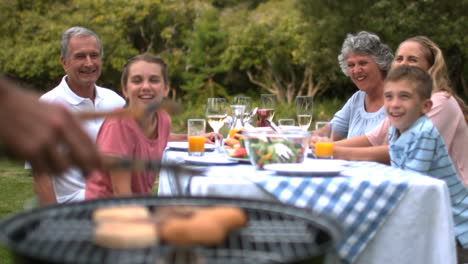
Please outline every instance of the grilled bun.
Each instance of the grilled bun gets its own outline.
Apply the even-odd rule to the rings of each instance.
[[[136,248],[144,248],[149,247],[158,242],[158,234],[156,226],[150,221],[141,221],[127,222],[111,221],[109,222],[102,222],[98,223],[93,236],[93,241],[96,245],[107,248],[123,249]]]
[[[149,210],[144,206],[132,205],[128,205],[126,206],[116,206],[99,208],[95,210],[92,217],[94,222],[109,221],[122,221],[143,220],[147,220],[151,218],[151,214]]]
[[[203,213],[208,217],[212,219],[216,219],[217,222],[222,225],[228,231],[240,228],[245,226],[247,222],[247,217],[244,211],[239,208],[230,206],[217,206],[205,210]]]
[[[195,244],[204,245],[217,245],[223,242],[229,232],[238,228],[245,226],[247,222],[247,217],[244,211],[240,208],[229,206],[213,206],[215,207],[199,208],[196,210],[191,209],[191,215],[182,217],[175,217],[169,218],[161,225],[160,230],[161,239],[169,243],[181,245],[191,245]]]
[[[179,245],[216,245],[222,242],[226,235],[226,231],[213,220],[198,214],[189,219],[181,219],[175,218],[171,219],[161,226],[161,238],[166,242]]]

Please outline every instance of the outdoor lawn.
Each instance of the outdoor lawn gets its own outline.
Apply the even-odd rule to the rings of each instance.
[[[0,221],[5,219],[9,216],[16,214],[28,208],[36,205],[32,182],[31,171],[23,169],[24,163],[4,159],[0,157]],[[11,264],[13,263],[12,259],[7,250],[5,250],[2,245],[0,248],[0,264]],[[153,193],[157,193],[157,183],[156,181]]]
[[[34,195],[30,171],[23,169],[24,163],[22,162],[16,162],[4,159],[0,159],[0,221],[11,215],[21,212],[26,204],[30,205],[34,199]],[[2,247],[0,250],[0,263],[5,264],[13,263],[11,258],[7,251]]]

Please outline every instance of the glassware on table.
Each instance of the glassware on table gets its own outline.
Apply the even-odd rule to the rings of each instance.
[[[188,146],[189,144],[188,150],[189,156],[203,156],[205,151],[205,137],[206,123],[205,119],[189,119],[187,122],[187,128]]]
[[[244,124],[248,121],[246,120],[250,120],[251,108],[251,99],[250,97],[242,96],[238,96],[233,98],[233,105],[244,105],[245,107],[243,116],[243,120]]]
[[[295,100],[296,106],[296,111],[298,124],[303,130],[307,131],[309,128],[312,121],[313,107],[313,97],[311,96],[297,96]]]
[[[266,120],[273,121],[273,118],[275,113],[276,99],[276,95],[272,94],[261,94],[261,107],[257,110],[257,114],[259,118],[257,122],[257,126],[260,127],[268,127],[269,125],[266,121]]]
[[[278,124],[280,128],[283,127],[291,127],[295,126],[295,120],[293,119],[279,119],[278,122]]]
[[[221,152],[221,146],[218,137],[219,131],[224,125],[225,118],[227,117],[227,103],[226,99],[222,98],[208,98],[206,106],[206,117],[210,126],[213,130],[215,134],[215,147],[218,152]]]
[[[229,138],[234,138],[234,134],[244,128],[244,115],[245,105],[231,105],[232,119],[232,121],[229,132]]]
[[[334,147],[333,138],[333,126],[332,122],[322,121],[317,121],[315,125],[315,131],[313,132],[313,136],[316,140],[315,145],[315,157],[321,159],[333,159],[333,151]]]
[[[271,130],[256,129],[254,130],[249,130],[243,133],[247,152],[250,162],[258,169],[263,169],[264,165],[279,163],[301,163],[304,161],[310,136],[310,132],[307,132],[300,129],[292,130],[287,130],[278,132]]]

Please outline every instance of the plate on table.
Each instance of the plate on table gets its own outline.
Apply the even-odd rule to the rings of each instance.
[[[172,150],[183,151],[188,151],[188,142],[178,141],[171,141],[167,143],[167,147]],[[210,152],[208,151],[213,151],[215,148],[214,144],[205,144],[205,151]]]
[[[229,160],[231,160],[241,163],[249,163],[250,165],[250,160],[247,158],[240,158],[232,157],[228,157]]]
[[[238,162],[223,156],[188,156],[184,158],[184,160],[187,164],[196,165],[224,165],[237,164]]]
[[[326,177],[337,176],[344,170],[344,166],[347,161],[339,160],[332,160],[318,159],[316,160],[308,160],[303,163],[286,163],[268,164],[264,166],[264,169],[272,171],[279,175],[294,176],[301,176],[322,177]]]

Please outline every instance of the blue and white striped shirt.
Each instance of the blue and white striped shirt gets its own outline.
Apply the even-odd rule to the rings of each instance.
[[[421,173],[445,181],[449,189],[450,196],[455,227],[455,234],[458,240],[464,248],[468,248],[468,190],[464,185],[457,174],[446,147],[440,135],[430,119],[423,115],[406,131],[401,136],[393,126],[389,128],[389,152],[392,166]]]

